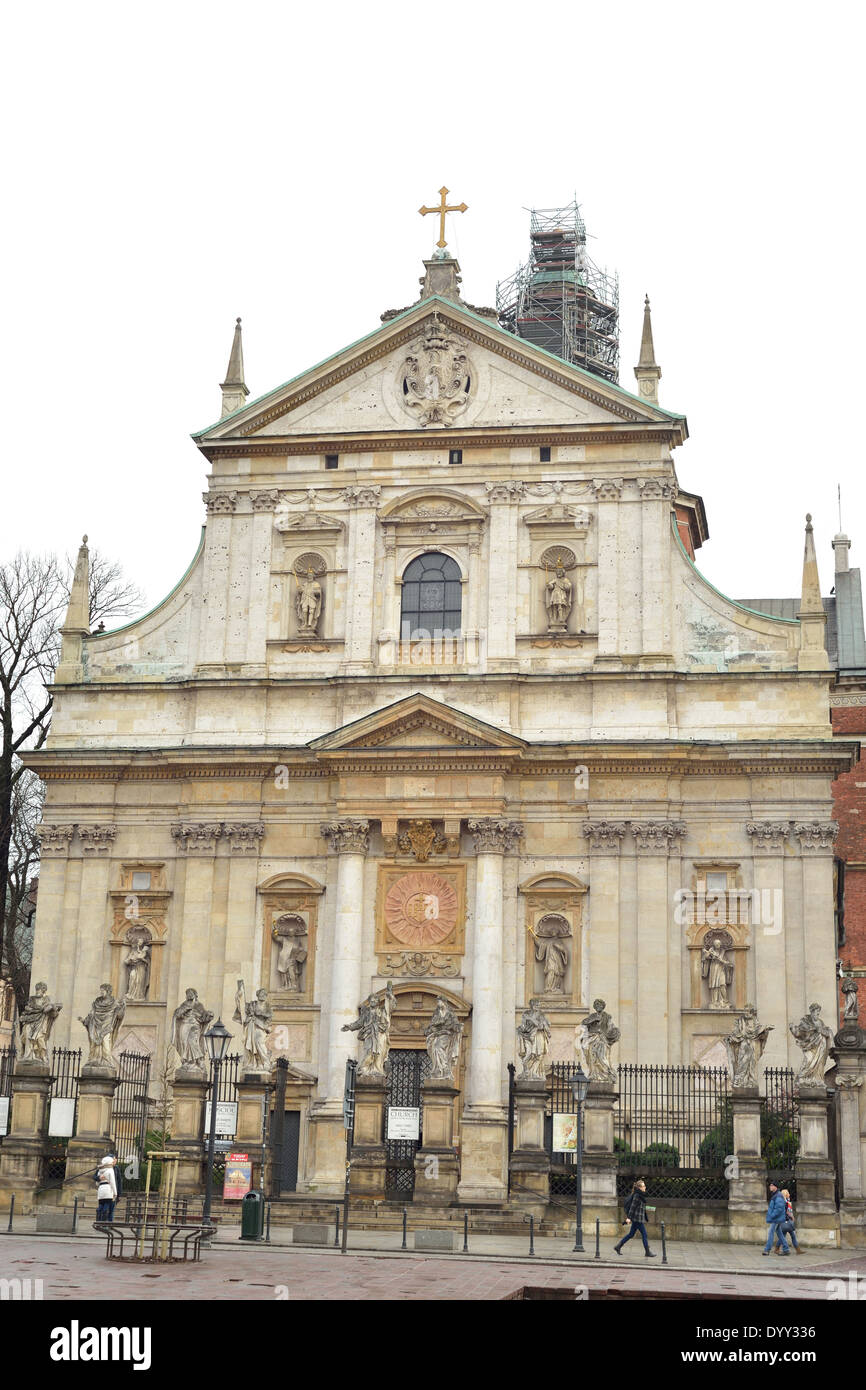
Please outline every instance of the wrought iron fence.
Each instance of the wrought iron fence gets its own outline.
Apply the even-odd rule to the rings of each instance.
[[[148,1053],[123,1052],[118,1059],[118,1080],[113,1099],[111,1125],[114,1145],[120,1161],[125,1189],[133,1191],[143,1188],[145,1180],[143,1159],[145,1154],[148,1110],[148,1093],[151,1059]]]
[[[43,1154],[42,1169],[42,1182],[45,1187],[61,1185],[66,1178],[67,1152],[68,1140],[76,1131],[79,1078],[82,1054],[80,1049],[69,1049],[57,1047],[52,1049],[51,1068],[51,1088],[49,1098],[49,1129]]]
[[[614,1111],[614,1146],[618,1156],[618,1191],[624,1196],[638,1176],[645,1178],[648,1197],[669,1200],[725,1200],[727,1196],[726,1157],[732,1153],[733,1139],[729,1099],[729,1080],[726,1068],[621,1064],[618,1068],[619,1103]]]
[[[571,1079],[575,1072],[575,1064],[561,1062],[552,1064],[548,1080],[549,1090],[544,1122],[544,1142],[551,1160],[550,1179],[550,1197],[568,1197],[573,1201],[576,1194],[576,1157],[574,1153],[553,1153],[554,1114],[573,1114],[574,1106]]]
[[[795,1074],[793,1068],[766,1068],[764,1072],[764,1095],[761,1100],[761,1151],[766,1163],[768,1180],[788,1189],[794,1201],[796,1194],[794,1170],[800,1143],[800,1117],[795,1088]]]

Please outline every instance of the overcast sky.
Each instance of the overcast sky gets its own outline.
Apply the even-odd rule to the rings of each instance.
[[[644,292],[650,292],[662,405],[687,414],[691,439],[674,457],[682,486],[704,496],[712,538],[697,557],[704,574],[731,596],[788,595],[799,592],[804,514],[813,512],[823,591],[831,587],[838,482],[854,564],[866,564],[866,486],[860,422],[866,336],[861,6],[755,3],[474,4],[385,3],[313,5],[185,0],[137,6],[50,1],[6,8],[2,97],[6,197],[2,369],[7,415],[0,558],[17,549],[74,551],[83,531],[157,602],[182,575],[198,543],[206,467],[188,435],[217,419],[235,316],[243,315],[247,386],[256,397],[377,327],[382,310],[411,303],[437,230],[416,211],[445,183],[470,211],[448,219],[468,301],[485,305],[528,251],[528,209],[581,201],[593,259],[620,273],[623,386],[633,391]]]

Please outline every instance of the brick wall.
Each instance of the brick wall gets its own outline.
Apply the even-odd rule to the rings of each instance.
[[[834,816],[840,827],[836,845],[836,855],[845,862],[845,890],[844,902],[845,942],[839,953],[845,967],[866,972],[866,763],[863,754],[851,771],[840,776],[833,784]],[[862,739],[866,755],[866,706],[832,708],[831,713],[833,731],[836,736]],[[866,1008],[866,979],[860,989],[861,1017]],[[840,994],[840,1008],[844,1006],[844,998]]]

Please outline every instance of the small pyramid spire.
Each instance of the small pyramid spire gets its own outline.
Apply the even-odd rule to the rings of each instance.
[[[61,629],[61,654],[54,678],[55,684],[72,683],[83,680],[84,638],[90,636],[90,575],[88,537],[84,535],[79,549],[69,596],[66,618]]]
[[[797,615],[800,621],[800,649],[798,657],[798,670],[829,670],[829,662],[825,642],[826,614],[820,592],[820,583],[811,514],[807,514],[806,521],[804,554],[800,609]]]
[[[221,383],[222,399],[221,417],[226,416],[244,404],[249,392],[244,380],[244,371],[241,318],[237,317],[225,381]]]
[[[647,295],[645,301],[640,353],[638,365],[634,369],[641,396],[650,403],[658,404],[658,382],[662,376],[661,369],[655,361],[651,319],[650,302]]]

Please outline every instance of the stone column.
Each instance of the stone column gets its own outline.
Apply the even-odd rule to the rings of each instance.
[[[177,1168],[177,1191],[179,1195],[201,1193],[204,1181],[204,1164],[207,1154],[207,1140],[205,1126],[205,1105],[209,1088],[206,1076],[200,1068],[190,1066],[176,1070],[173,1081],[173,1106],[170,1148],[179,1152],[181,1156]]]
[[[362,951],[364,868],[369,841],[369,821],[362,819],[347,819],[321,826],[321,832],[338,856],[333,944],[328,1012],[328,1049],[324,1099],[316,1105],[311,1120],[315,1126],[315,1157],[314,1190],[342,1193],[345,1174],[345,1131],[343,1126],[342,1109],[346,1061],[353,1055],[357,1034],[342,1031],[344,1025],[355,1019],[362,994]]]
[[[729,1180],[729,1239],[753,1242],[759,1239],[766,1239],[766,1225],[767,1189],[766,1164],[761,1153],[760,1115],[761,1105],[759,1090],[755,1087],[734,1087],[731,1091],[731,1104],[733,1115],[733,1154],[736,1159],[735,1176]]]
[[[835,1168],[829,1157],[828,1136],[828,1115],[830,1096],[825,1085],[806,1088],[800,1083],[798,1095],[800,1122],[800,1145],[794,1171],[797,1185],[797,1200],[796,1207],[798,1236],[806,1243],[821,1245],[837,1245],[839,1222],[835,1201]]]
[[[544,1142],[544,1122],[548,1091],[546,1081],[542,1078],[529,1075],[518,1077],[515,1083],[514,1097],[516,1129],[515,1144],[510,1161],[511,1183],[511,1201],[518,1206],[541,1216],[549,1200],[549,1181],[550,1161]]]
[[[387,1088],[384,1076],[366,1075],[356,1076],[354,1133],[350,1156],[351,1160],[350,1190],[354,1197],[377,1201],[383,1200],[385,1195],[385,1112]]]
[[[455,1198],[459,1175],[459,1162],[454,1140],[454,1102],[459,1093],[450,1080],[429,1078],[422,1083],[422,1144],[415,1156],[415,1201],[435,1205],[450,1205]]]
[[[349,598],[350,604],[347,627],[344,671],[349,674],[366,674],[372,667],[375,551],[376,539],[376,509],[378,505],[380,486],[347,488],[347,498],[353,508],[350,525],[348,570],[350,578]]]
[[[43,1151],[47,1135],[48,1109],[51,1086],[50,1068],[47,1062],[19,1059],[15,1067],[9,1132],[0,1145],[0,1199],[7,1208],[9,1196],[14,1192],[17,1211],[25,1215],[33,1212],[34,1194],[41,1180]]]
[[[583,1112],[583,1176],[582,1189],[585,1221],[599,1219],[610,1223],[608,1234],[617,1233],[617,1159],[614,1149],[614,1110],[619,1094],[614,1084],[601,1082],[591,1082],[588,1088]]]
[[[69,1196],[88,1194],[90,1190],[85,1183],[72,1181],[98,1164],[110,1150],[112,1103],[117,1081],[117,1067],[88,1063],[80,1071],[76,1133],[68,1142],[67,1153],[65,1193]],[[127,1155],[120,1153],[118,1157],[121,1165],[126,1161]]]
[[[468,821],[468,829],[475,839],[476,857],[475,897],[473,919],[472,990],[473,1012],[466,1100],[462,1124],[461,1201],[503,1200],[506,1194],[507,1117],[502,1100],[503,1074],[502,1044],[503,918],[503,856],[518,844],[524,830],[518,823],[490,818]]]
[[[866,1031],[854,1022],[843,1026],[836,1035],[833,1055],[837,1062],[836,1082],[841,1163],[839,1176],[841,1237],[846,1244],[866,1247]]]

